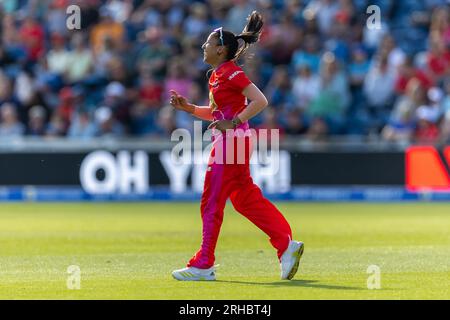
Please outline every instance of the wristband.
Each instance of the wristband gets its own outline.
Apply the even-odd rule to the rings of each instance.
[[[243,123],[242,122],[239,118],[240,117],[234,117],[236,118],[232,119],[233,128],[235,128],[239,125]]]

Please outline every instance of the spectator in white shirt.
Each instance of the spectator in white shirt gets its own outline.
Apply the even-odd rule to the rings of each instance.
[[[302,109],[307,109],[311,101],[316,98],[320,91],[320,78],[317,74],[313,74],[309,65],[304,63],[297,68],[297,76],[294,78],[292,91],[296,101],[296,105]]]
[[[68,69],[70,62],[70,55],[68,51],[65,47],[65,40],[63,36],[55,33],[51,37],[51,43],[52,49],[48,52],[47,56],[47,60],[49,71],[59,74],[64,76]]]

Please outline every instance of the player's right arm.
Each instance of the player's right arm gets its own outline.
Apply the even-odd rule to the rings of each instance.
[[[198,106],[187,102],[186,98],[180,95],[174,90],[170,90],[171,95],[170,100],[170,104],[175,108],[192,114],[198,118],[204,120],[209,121],[213,121],[213,117],[211,113],[211,110],[209,106]]]

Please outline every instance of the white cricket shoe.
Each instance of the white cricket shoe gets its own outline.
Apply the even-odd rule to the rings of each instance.
[[[176,279],[182,281],[212,281],[216,280],[215,275],[215,269],[216,268],[212,267],[208,269],[201,269],[194,267],[187,267],[182,269],[176,270],[172,272],[172,276]]]
[[[290,241],[289,245],[285,252],[282,255],[280,260],[281,274],[281,280],[291,280],[297,272],[300,260],[304,250],[304,243],[296,241]]]

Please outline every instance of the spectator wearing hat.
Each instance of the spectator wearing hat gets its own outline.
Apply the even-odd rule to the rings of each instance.
[[[425,105],[418,108],[416,112],[417,124],[414,134],[414,142],[424,144],[433,144],[438,140],[439,136],[439,129],[437,123],[439,116],[439,111],[429,106]]]
[[[127,98],[127,91],[125,87],[122,83],[115,81],[108,83],[105,89],[104,98],[102,105],[107,107],[111,109],[114,114],[116,120],[120,121],[123,126],[127,126],[130,121],[130,111],[129,104]]]
[[[95,131],[95,136],[100,137],[120,137],[124,135],[125,131],[123,127],[115,118],[113,112],[110,108],[105,106],[102,106],[96,110],[94,116],[96,128]]]

